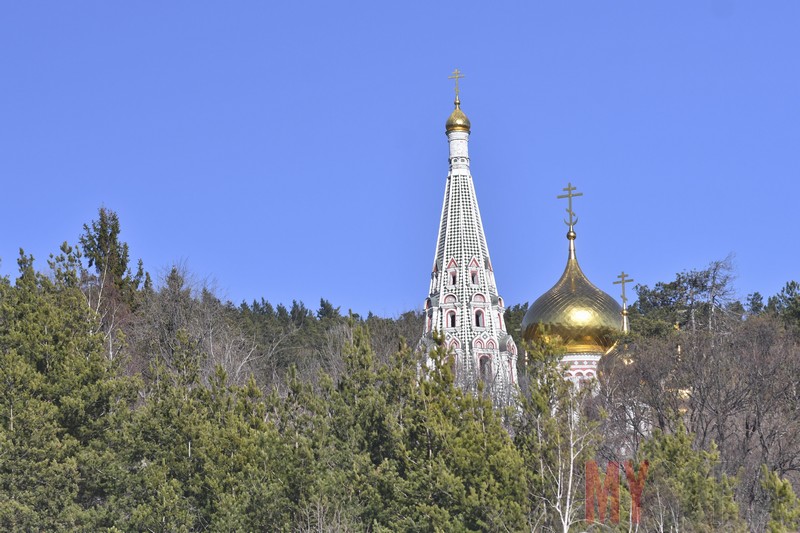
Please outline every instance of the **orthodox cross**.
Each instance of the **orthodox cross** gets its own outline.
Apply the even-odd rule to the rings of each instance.
[[[567,192],[567,194],[557,196],[558,199],[568,198],[568,206],[567,211],[569,215],[569,222],[563,221],[571,228],[577,223],[578,219],[572,209],[572,199],[575,197],[582,196],[584,193],[575,193],[576,187],[572,186],[570,181],[568,183],[568,187],[561,189]]]
[[[625,287],[626,283],[630,283],[635,280],[628,278],[628,274],[623,271],[620,275],[616,276],[620,279],[618,281],[614,281],[613,284],[621,284],[622,293],[621,297],[623,304],[627,304],[627,299],[625,291]]]
[[[459,96],[459,79],[461,79],[465,77],[457,67],[449,77],[448,75],[448,79],[454,79],[455,81],[455,90],[456,98],[460,97]]]

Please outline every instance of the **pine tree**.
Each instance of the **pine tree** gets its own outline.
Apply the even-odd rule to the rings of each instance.
[[[673,435],[656,430],[651,438],[642,445],[641,460],[647,460],[650,466],[644,491],[642,507],[644,511],[645,529],[667,530],[671,528],[686,529],[699,532],[732,531],[744,531],[744,524],[740,521],[738,507],[734,500],[733,487],[735,480],[724,475],[718,476],[716,472],[719,462],[719,454],[714,446],[711,450],[693,450],[692,437],[681,424]]]
[[[79,288],[76,257],[66,245],[62,255],[51,259],[52,276],[35,272],[32,258],[22,253],[19,260],[20,275],[13,287],[5,279],[0,285],[0,418],[0,439],[6,446],[0,458],[0,524],[11,530],[60,530],[91,526],[96,516],[95,510],[106,503],[103,468],[114,468],[116,458],[104,452],[105,438],[116,425],[116,417],[128,414],[136,390],[135,381],[120,376],[117,368],[103,355],[103,336],[97,333],[97,319]]]
[[[430,363],[404,346],[388,364],[376,363],[365,329],[356,326],[351,346],[346,351],[344,376],[330,397],[334,434],[348,453],[341,457],[353,465],[342,470],[354,473],[348,484],[355,491],[344,496],[344,501],[353,501],[360,521],[378,531],[422,530],[477,531],[503,529],[517,530],[522,526],[523,477],[521,460],[488,397],[466,393],[454,385],[449,355],[441,344],[431,354]]]
[[[114,211],[101,207],[98,212],[98,219],[84,226],[84,232],[79,239],[89,268],[94,267],[95,272],[92,276],[86,271],[82,272],[81,278],[84,285],[83,289],[88,298],[90,307],[99,315],[109,359],[116,357],[125,344],[125,328],[131,317],[131,313],[137,306],[139,297],[138,290],[142,284],[148,290],[152,290],[152,283],[148,274],[144,272],[142,261],[138,262],[136,275],[132,274],[128,265],[129,259],[128,244],[119,240],[120,228],[119,218]]]
[[[796,496],[789,480],[783,479],[775,472],[769,471],[766,466],[762,464],[762,487],[769,496],[769,519],[766,530],[770,533],[785,533],[797,531],[800,526],[800,499]]]

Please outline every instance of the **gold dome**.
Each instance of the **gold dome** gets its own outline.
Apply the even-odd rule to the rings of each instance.
[[[589,353],[607,354],[615,345],[614,334],[622,330],[621,306],[610,296],[592,284],[581,271],[576,258],[574,244],[575,234],[571,229],[567,236],[570,241],[570,249],[568,263],[562,276],[552,288],[536,300],[528,310],[522,322],[523,336],[525,340],[536,340],[544,334],[551,336],[558,335],[564,343],[566,352],[574,354]]]
[[[460,108],[460,101],[457,95],[454,103],[456,107],[447,120],[446,125],[446,132],[448,133],[452,131],[460,131],[469,133],[471,125],[469,120]]]

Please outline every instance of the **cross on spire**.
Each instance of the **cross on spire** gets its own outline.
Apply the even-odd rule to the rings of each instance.
[[[569,215],[569,222],[563,221],[571,228],[577,223],[578,219],[572,209],[572,199],[575,197],[582,196],[584,193],[575,193],[576,187],[572,186],[571,182],[568,182],[568,187],[561,189],[567,192],[567,194],[557,196],[558,199],[568,198],[568,207],[566,210]]]
[[[625,291],[625,287],[626,283],[630,283],[635,280],[628,278],[628,274],[626,274],[623,270],[622,273],[616,277],[620,278],[618,281],[614,281],[613,284],[617,284],[621,285],[621,298],[623,302],[623,306],[627,304],[627,299]]]
[[[457,67],[449,77],[448,75],[448,79],[455,79],[455,92],[457,101],[459,97],[459,80],[465,77]]]

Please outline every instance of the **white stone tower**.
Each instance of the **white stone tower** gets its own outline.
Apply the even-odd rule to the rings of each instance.
[[[477,390],[478,382],[483,382],[485,390],[490,392],[496,406],[508,404],[513,398],[517,380],[517,347],[506,329],[503,317],[504,307],[503,299],[499,296],[482,224],[469,164],[468,145],[470,122],[460,108],[458,81],[461,76],[457,69],[451,77],[456,80],[455,109],[446,122],[446,133],[449,144],[449,172],[447,177],[439,231],[432,270],[429,295],[425,302],[425,329],[420,344],[427,351],[432,347],[434,330],[444,335],[445,344],[452,351],[456,383],[468,390]]]

